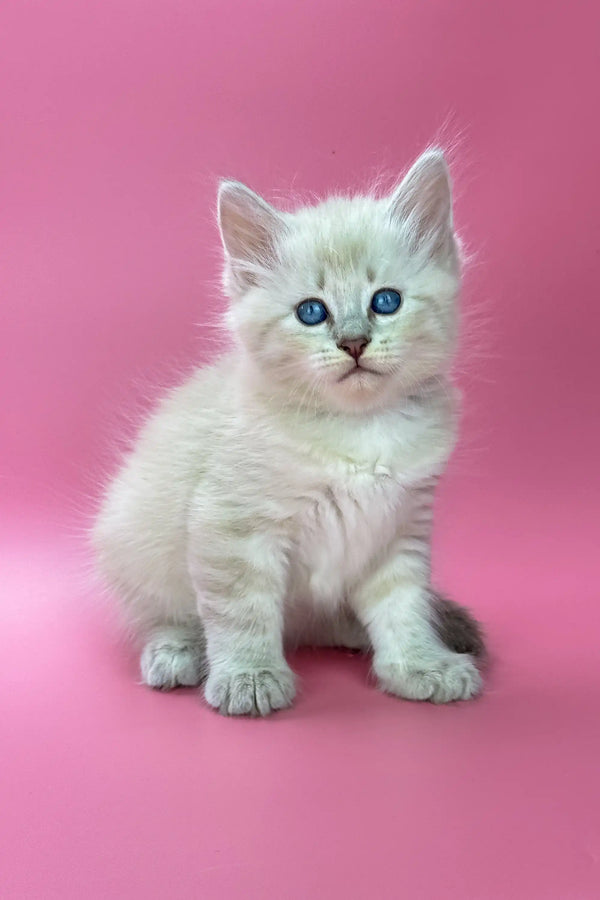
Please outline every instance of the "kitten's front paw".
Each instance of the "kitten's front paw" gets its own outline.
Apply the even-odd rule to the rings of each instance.
[[[143,682],[154,689],[170,690],[179,686],[195,686],[201,683],[206,673],[206,661],[204,647],[200,640],[195,640],[176,628],[169,628],[154,634],[144,648],[141,657],[140,664]]]
[[[427,700],[437,703],[471,699],[481,691],[482,683],[481,676],[471,657],[465,654],[445,653],[431,658],[416,658],[396,663],[379,663],[375,658],[374,665],[380,687],[385,691],[410,700]]]
[[[273,711],[288,707],[292,704],[295,694],[294,675],[289,667],[278,667],[232,672],[218,671],[210,673],[205,688],[205,697],[208,703],[225,715],[240,715],[265,716]]]

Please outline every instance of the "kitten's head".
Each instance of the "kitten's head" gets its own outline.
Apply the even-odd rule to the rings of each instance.
[[[414,392],[446,371],[453,352],[455,332],[455,301],[459,285],[459,255],[452,225],[451,190],[447,166],[441,150],[430,150],[420,157],[391,196],[382,199],[366,196],[349,198],[333,197],[317,205],[286,213],[278,211],[239,182],[222,182],[219,193],[219,223],[225,251],[224,284],[231,301],[228,320],[240,348],[272,392],[286,395],[291,402],[313,403],[320,408],[358,412],[385,407]]]

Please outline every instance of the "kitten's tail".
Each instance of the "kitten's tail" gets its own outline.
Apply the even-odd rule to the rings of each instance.
[[[458,653],[468,653],[482,660],[487,656],[482,627],[467,608],[436,593],[432,593],[431,597],[432,613],[432,622],[440,638],[449,648]]]

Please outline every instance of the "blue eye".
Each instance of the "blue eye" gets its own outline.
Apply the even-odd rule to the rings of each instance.
[[[402,302],[402,298],[400,293],[392,289],[386,288],[378,290],[373,296],[371,303],[371,309],[376,313],[382,315],[387,315],[395,313],[399,308]]]
[[[309,299],[300,303],[296,309],[296,314],[299,320],[304,324],[308,326],[318,325],[327,319],[329,314],[325,306],[321,301],[314,299]]]

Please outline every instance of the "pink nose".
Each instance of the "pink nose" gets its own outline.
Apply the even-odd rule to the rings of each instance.
[[[357,338],[343,339],[338,343],[338,347],[350,355],[357,361],[363,353],[370,341],[365,337],[361,336]]]

